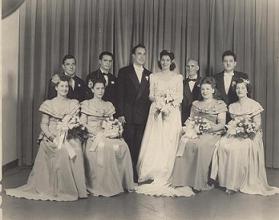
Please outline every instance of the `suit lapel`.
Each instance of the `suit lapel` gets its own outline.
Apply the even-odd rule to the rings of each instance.
[[[219,86],[219,91],[222,95],[223,96],[224,96],[225,98],[226,94],[224,83],[224,73],[223,71],[219,78],[219,82],[220,88]]]
[[[189,98],[191,98],[191,95],[192,93],[190,89],[188,77],[185,81],[184,86],[184,95]]]
[[[135,70],[133,66],[131,66],[131,71],[129,72],[129,76],[133,83],[137,91],[139,89],[140,85],[140,84],[137,77]]]
[[[147,77],[148,77],[146,69],[144,69],[142,76],[140,85],[139,86],[139,90],[137,95],[137,99],[140,97],[148,85],[148,81]]]

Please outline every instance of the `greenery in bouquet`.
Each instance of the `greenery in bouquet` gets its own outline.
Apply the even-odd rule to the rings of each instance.
[[[227,133],[229,136],[233,136],[239,138],[248,138],[253,139],[255,136],[257,131],[256,128],[257,127],[255,122],[250,118],[248,117],[244,117],[246,118],[237,118],[233,119],[226,125],[227,129]]]
[[[62,130],[67,132],[67,139],[76,139],[76,138],[80,139],[81,142],[85,142],[87,140],[88,136],[88,132],[86,128],[81,124],[78,116],[76,115],[67,115],[61,120],[63,121],[59,124],[58,129]]]
[[[122,137],[123,129],[121,122],[116,119],[115,119],[112,117],[108,117],[104,119],[102,123],[102,127],[104,130],[104,135],[108,138],[118,138]]]

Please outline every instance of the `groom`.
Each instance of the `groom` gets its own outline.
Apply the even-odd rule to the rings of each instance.
[[[119,121],[124,125],[124,131],[123,136],[129,147],[132,159],[134,176],[134,181],[137,182],[138,178],[136,167],[140,150],[141,144],[148,115],[151,102],[150,103],[149,96],[149,76],[151,72],[143,67],[145,62],[146,54],[146,49],[144,45],[140,44],[132,49],[133,64],[120,69],[118,75],[118,110]]]

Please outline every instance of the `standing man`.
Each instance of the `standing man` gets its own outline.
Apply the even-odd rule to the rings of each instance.
[[[86,99],[86,95],[87,87],[84,81],[76,75],[76,60],[74,56],[70,55],[65,55],[62,62],[62,67],[64,71],[64,72],[60,74],[68,76],[70,78],[69,85],[70,85],[69,90],[67,97],[71,99],[76,99],[80,102]],[[48,86],[48,91],[47,98],[50,99],[56,97],[57,92],[55,88],[55,86],[59,79],[59,75],[58,74],[54,74],[51,79]]]
[[[93,80],[102,78],[106,81],[106,85],[105,92],[102,100],[109,101],[116,107],[116,92],[117,94],[116,87],[116,77],[111,73],[110,72],[113,62],[113,54],[107,51],[103,51],[99,56],[99,63],[100,67],[96,71],[89,73],[86,79],[86,84],[89,88],[93,84],[90,84],[90,81],[95,81]],[[93,94],[91,90],[90,88],[87,99],[88,98],[93,98]]]
[[[192,102],[198,99],[200,94],[199,79],[198,73],[199,67],[197,60],[189,59],[186,66],[186,78],[183,82],[183,91],[182,110],[182,124],[185,123],[185,122],[190,115],[191,108],[192,104]]]
[[[228,50],[223,53],[222,58],[224,69],[222,72],[215,74],[214,79],[215,77],[216,83],[216,87],[220,93],[222,100],[228,105],[238,100],[235,89],[235,80],[239,78],[248,79],[248,77],[246,73],[235,71],[235,68],[237,64],[236,60],[236,56],[233,52]]]
[[[233,51],[228,50],[223,53],[222,58],[224,69],[222,72],[215,74],[214,79],[215,77],[216,83],[216,87],[218,90],[221,96],[221,98],[227,105],[228,106],[232,103],[236,102],[238,99],[235,88],[236,83],[236,79],[240,78],[247,79],[248,79],[248,75],[246,73],[235,71],[235,68],[237,64],[236,60],[236,56]],[[229,112],[227,112],[226,117],[226,123],[230,121],[231,119]]]
[[[149,76],[151,72],[143,67],[145,62],[146,54],[146,49],[144,45],[139,44],[132,49],[133,64],[125,67],[119,70],[118,79],[118,109],[119,121],[124,124],[124,131],[123,136],[129,147],[131,154],[133,166],[134,176],[134,181],[137,182],[138,178],[136,167],[140,149],[141,144],[148,115],[151,102],[150,103],[149,96]]]

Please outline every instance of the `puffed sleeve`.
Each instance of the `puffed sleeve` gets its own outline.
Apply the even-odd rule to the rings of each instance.
[[[150,89],[149,98],[151,101],[155,101],[155,83],[154,74],[150,74]]]
[[[80,103],[81,109],[81,113],[88,114],[89,112],[89,104],[88,100],[85,100]]]
[[[228,111],[227,106],[223,100],[219,100],[217,101],[218,105],[217,103],[215,111],[220,114],[221,113],[227,112]]]
[[[114,113],[115,115],[115,108],[111,102],[106,102],[106,109],[105,116],[110,116],[108,117],[113,116]]]
[[[48,115],[52,115],[54,114],[53,109],[51,103],[51,101],[49,100],[44,101],[40,106],[39,109],[40,112]]]
[[[176,92],[176,102],[180,104],[182,102],[183,96],[183,76],[180,74],[178,74],[177,79],[178,77],[177,81]]]

